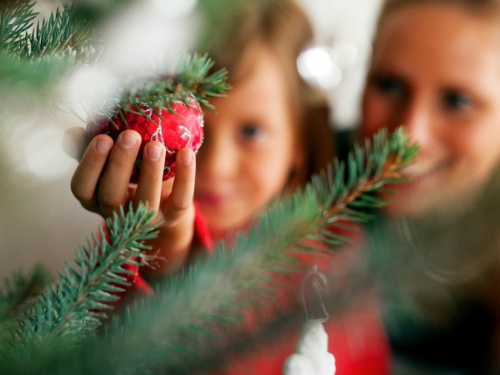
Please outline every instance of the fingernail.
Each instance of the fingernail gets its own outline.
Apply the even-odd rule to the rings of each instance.
[[[191,151],[187,150],[185,151],[181,151],[180,158],[181,156],[181,163],[185,166],[190,166],[193,160],[193,154]]]
[[[152,160],[156,161],[160,159],[162,153],[162,149],[160,146],[156,145],[151,145],[146,149],[147,157],[151,160]]]
[[[98,139],[96,143],[96,151],[99,153],[104,155],[108,153],[112,146],[112,143],[101,139]]]
[[[125,149],[130,149],[134,148],[137,143],[138,139],[136,135],[133,133],[126,132],[122,133],[120,137],[120,141],[122,145]]]

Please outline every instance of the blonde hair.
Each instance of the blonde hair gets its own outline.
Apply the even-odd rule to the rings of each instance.
[[[296,131],[300,141],[304,146],[305,162],[304,171],[300,171],[299,176],[294,176],[292,186],[301,185],[313,175],[323,169],[333,159],[333,142],[331,130],[328,125],[329,117],[326,99],[302,80],[297,70],[296,61],[301,52],[313,42],[313,29],[308,17],[303,8],[295,0],[229,0],[228,4],[218,14],[204,40],[205,48],[216,63],[216,68],[224,67],[228,70],[231,84],[236,84],[247,76],[253,60],[249,54],[256,48],[264,48],[275,55],[285,79],[291,112],[298,127]]]

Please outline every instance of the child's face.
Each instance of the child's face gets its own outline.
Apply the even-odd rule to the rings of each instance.
[[[472,187],[484,182],[492,172],[500,158],[500,41],[498,31],[491,22],[466,12],[459,7],[433,4],[417,4],[403,7],[388,16],[381,28],[373,52],[373,59],[363,101],[363,130],[365,135],[370,135],[384,127],[391,129],[404,125],[413,139],[420,144],[420,153],[415,164],[407,169],[412,181],[398,186],[398,192],[392,197],[388,212],[394,214],[420,214],[443,203],[451,203],[450,208],[462,201],[456,197],[472,191]]]
[[[259,48],[258,54],[252,54],[253,64],[246,77],[234,85],[227,98],[216,99],[212,102],[216,107],[216,113],[205,112],[205,138],[197,159],[197,176],[195,192],[195,200],[199,209],[207,220],[210,229],[217,234],[223,234],[238,229],[247,224],[256,215],[262,212],[274,198],[282,192],[301,153],[298,149],[286,88],[281,71],[273,55]]]

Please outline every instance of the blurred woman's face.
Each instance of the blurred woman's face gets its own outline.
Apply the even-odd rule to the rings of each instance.
[[[385,126],[391,130],[403,125],[411,136],[420,146],[420,152],[415,163],[406,170],[412,181],[397,186],[398,192],[390,197],[389,214],[398,215],[418,215],[447,202],[456,205],[477,186],[488,180],[500,157],[500,41],[498,29],[492,22],[457,6],[425,3],[404,6],[387,16],[379,31],[373,53],[373,58],[363,99],[363,134],[369,136]]]

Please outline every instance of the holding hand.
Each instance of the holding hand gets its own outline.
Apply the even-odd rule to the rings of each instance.
[[[131,130],[121,132],[115,144],[111,137],[102,134],[93,138],[88,145],[72,178],[71,189],[74,195],[84,208],[105,218],[109,217],[122,206],[127,207],[131,201],[135,207],[140,202],[147,202],[150,210],[157,211],[155,222],[162,221],[158,237],[150,244],[162,259],[157,269],[147,271],[153,274],[167,273],[181,268],[187,257],[194,233],[194,212],[193,197],[195,177],[195,153],[187,148],[179,151],[176,156],[176,178],[162,182],[166,151],[162,142],[150,141],[144,147],[140,178],[138,184],[130,184],[129,180],[140,148],[141,140],[139,133]],[[75,128],[67,131],[66,135],[79,144],[85,144],[86,135],[84,128]]]

